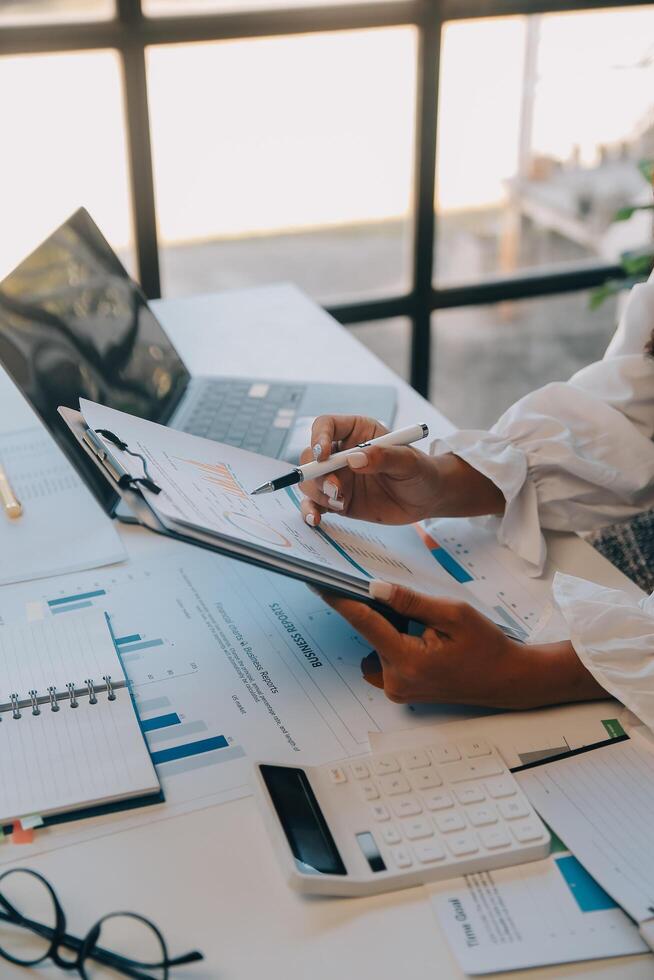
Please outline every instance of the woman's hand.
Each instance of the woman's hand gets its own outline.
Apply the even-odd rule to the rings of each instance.
[[[371,447],[350,454],[347,466],[321,479],[300,484],[303,493],[302,510],[307,523],[315,527],[327,510],[354,518],[384,524],[406,524],[437,516],[468,516],[502,512],[505,498],[493,483],[457,456],[450,454],[433,457],[415,448],[407,447]],[[386,433],[387,429],[372,419],[355,416],[321,416],[314,421],[312,432],[312,447],[302,454],[301,463],[328,459],[335,445],[340,449],[350,449]]]
[[[342,615],[375,649],[381,662],[382,676],[363,670],[369,683],[382,687],[389,699],[399,703],[457,703],[509,709],[525,709],[550,704],[607,697],[606,693],[582,664],[569,642],[538,645],[525,645],[507,637],[501,629],[468,604],[448,599],[436,599],[386,582],[372,582],[370,593],[401,615],[425,624],[426,628],[420,638],[401,633],[380,614],[365,604],[326,593],[322,596],[328,604]]]
[[[347,467],[328,475],[321,480],[299,484],[306,497],[301,506],[307,523],[317,527],[321,514],[328,509],[356,518],[387,524],[411,523],[428,517],[437,493],[438,472],[434,459],[412,447],[373,447],[351,454]],[[315,420],[312,429],[312,449],[306,449],[301,458],[303,464],[313,459],[326,460],[331,455],[333,444],[337,443],[340,449],[348,449],[385,434],[388,430],[373,419],[355,416],[321,416]]]

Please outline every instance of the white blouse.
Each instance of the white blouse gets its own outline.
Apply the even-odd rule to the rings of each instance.
[[[502,519],[489,519],[497,525],[498,540],[524,559],[527,573],[540,575],[546,558],[546,547],[541,528],[587,532],[654,508],[654,361],[642,352],[654,326],[654,273],[647,282],[633,288],[616,332],[602,360],[579,371],[566,383],[551,383],[516,402],[489,431],[461,430],[433,443],[433,454],[453,452],[495,482],[507,501]],[[654,729],[654,595],[639,603],[627,594],[557,573],[553,594],[566,620],[576,652],[599,683]]]

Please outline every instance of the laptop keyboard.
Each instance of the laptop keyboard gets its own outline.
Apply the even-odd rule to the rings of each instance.
[[[187,432],[271,457],[279,456],[288,432],[293,426],[301,399],[306,389],[304,385],[282,384],[216,379],[202,384],[197,393],[195,404],[180,426]]]

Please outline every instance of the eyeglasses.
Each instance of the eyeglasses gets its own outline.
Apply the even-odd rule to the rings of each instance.
[[[142,980],[168,980],[169,968],[203,960],[203,955],[198,950],[170,959],[164,938],[156,925],[146,918],[134,912],[115,912],[104,916],[80,939],[67,933],[65,914],[54,890],[45,878],[31,869],[17,868],[0,874],[0,957],[19,966],[34,967],[50,959],[62,970],[75,971],[84,980],[97,980],[117,974]],[[103,945],[98,945],[102,935]]]

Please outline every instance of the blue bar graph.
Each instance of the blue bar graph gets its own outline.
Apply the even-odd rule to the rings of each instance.
[[[92,599],[106,594],[106,590],[101,589],[93,591],[54,599],[48,601],[49,607],[54,607],[69,603],[76,603],[82,600]]]
[[[201,740],[179,746],[171,747],[151,754],[152,762],[156,765],[160,765],[164,763],[210,752],[216,749],[226,748],[229,744],[227,740],[224,736],[217,736],[215,737]]]
[[[181,724],[181,720],[178,714],[174,712],[165,715],[161,715],[141,722],[142,732],[147,733],[172,726]]]
[[[440,546],[431,550],[431,553],[438,563],[457,581],[461,583],[465,583],[473,581],[473,576],[458,562],[454,559],[452,555]]]
[[[115,643],[119,646],[125,644],[139,641],[141,638],[140,634],[133,634],[123,637],[119,637],[115,639]]]
[[[589,874],[574,856],[564,856],[554,859],[582,913],[586,913],[617,908],[616,904],[613,900]]]
[[[153,640],[120,644],[120,654],[126,654],[142,650],[163,646],[165,642],[161,639],[153,639]]]
[[[91,607],[93,607],[93,603],[90,601],[82,601],[84,602],[72,603],[57,607],[51,608],[51,614],[59,614]]]

